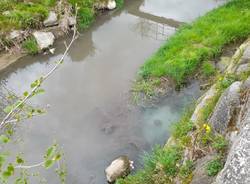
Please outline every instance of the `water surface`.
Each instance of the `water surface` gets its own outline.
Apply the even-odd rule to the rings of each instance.
[[[148,151],[156,144],[163,144],[169,135],[169,125],[178,120],[186,104],[190,103],[200,95],[198,83],[194,83],[186,88],[167,97],[155,108],[142,108],[134,106],[130,101],[130,89],[139,67],[143,64],[146,59],[153,54],[168,37],[173,34],[182,21],[189,21],[221,3],[214,0],[189,1],[183,0],[174,1],[168,0],[133,0],[127,1],[123,10],[106,13],[98,19],[90,29],[82,33],[79,39],[75,42],[61,67],[49,80],[44,83],[45,94],[36,97],[32,102],[33,104],[49,108],[47,113],[24,123],[17,129],[17,134],[22,140],[16,145],[14,149],[25,153],[26,159],[31,163],[39,161],[42,157],[44,150],[56,140],[63,148],[67,162],[68,173],[67,182],[71,184],[105,184],[104,170],[111,160],[120,155],[128,155],[131,159],[136,161],[136,166],[140,166],[139,157],[144,151]],[[39,77],[53,66],[55,61],[59,59],[64,50],[63,41],[57,41],[55,55],[27,56],[1,73],[1,83],[20,94],[28,89],[31,82]],[[48,183],[55,184],[60,182],[52,172],[45,172]]]

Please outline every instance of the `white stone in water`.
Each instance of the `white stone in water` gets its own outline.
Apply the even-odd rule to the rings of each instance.
[[[108,0],[107,7],[109,10],[112,10],[116,8],[116,2],[114,0],[110,0],[109,2]]]
[[[128,157],[126,156],[121,156],[113,161],[105,170],[107,181],[111,183],[115,181],[119,178],[121,178],[127,176],[131,171],[134,167],[133,165],[133,161],[130,161]]]
[[[53,33],[49,32],[35,31],[33,34],[33,35],[36,40],[38,45],[41,50],[45,49],[52,45],[53,45],[55,39],[55,35],[54,37]]]

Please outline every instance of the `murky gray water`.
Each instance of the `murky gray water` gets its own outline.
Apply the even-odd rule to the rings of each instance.
[[[23,141],[16,145],[14,149],[25,153],[25,157],[32,163],[40,160],[45,149],[55,140],[63,147],[67,162],[68,176],[67,181],[71,184],[105,184],[104,170],[111,160],[124,153],[137,162],[139,157],[144,151],[149,151],[154,144],[163,144],[167,138],[170,124],[178,120],[186,104],[190,103],[199,96],[200,93],[197,82],[165,99],[157,108],[143,109],[133,106],[129,100],[129,90],[139,67],[163,42],[168,36],[174,33],[176,27],[183,21],[189,21],[220,4],[220,1],[210,0],[202,0],[198,2],[194,0],[144,0],[127,1],[124,10],[107,13],[98,19],[90,29],[84,32],[80,38],[75,42],[63,65],[44,85],[46,93],[33,99],[33,103],[43,106],[51,105],[47,113],[22,124],[16,133]],[[2,83],[17,93],[21,93],[29,88],[30,83],[51,68],[54,63],[61,55],[64,49],[63,41],[58,41],[56,47],[56,55],[39,56],[33,57],[29,56],[24,58],[1,73]],[[52,173],[46,172],[48,183],[55,184],[60,182]]]

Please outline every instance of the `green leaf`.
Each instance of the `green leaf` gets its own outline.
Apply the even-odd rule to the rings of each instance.
[[[53,160],[46,160],[44,165],[46,169],[51,168],[49,167],[53,166],[54,162]]]
[[[26,97],[29,95],[28,91],[26,91],[22,94]]]
[[[10,106],[6,106],[4,109],[5,114],[6,113],[10,113],[12,111],[13,107],[12,105],[8,105]]]
[[[0,135],[0,142],[3,143],[7,143],[11,140],[5,135]]]
[[[56,155],[53,160],[57,161],[61,159],[61,154],[60,153],[56,154]]]
[[[45,92],[45,90],[43,89],[38,89],[37,91],[36,89],[36,94],[41,94]]]
[[[23,164],[24,162],[24,160],[19,156],[17,156],[16,159],[16,163],[19,164]]]
[[[54,146],[49,147],[47,150],[45,157],[46,159],[50,158],[55,154],[56,150],[56,145],[52,145]]]

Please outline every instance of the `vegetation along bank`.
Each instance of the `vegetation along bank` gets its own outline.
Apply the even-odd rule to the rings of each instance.
[[[36,54],[42,51],[49,50],[52,54],[54,51],[53,44],[56,39],[70,32],[76,23],[79,30],[88,28],[95,19],[99,12],[106,10],[112,10],[116,8],[118,9],[123,6],[123,0],[59,0],[61,1],[53,0],[29,0],[25,1],[11,0],[0,0],[0,52],[7,51],[20,56],[20,53]],[[1,63],[6,63],[7,59],[0,57]],[[75,18],[76,6],[78,7],[77,16]],[[16,60],[12,58],[7,58],[11,60]]]
[[[250,32],[250,0],[233,0],[199,18],[190,25],[185,25],[160,48],[141,68],[138,79],[133,90],[138,98],[142,93],[144,98],[152,98],[159,90],[162,86],[167,87],[161,83],[169,81],[175,86],[180,87],[187,82],[187,79],[197,74],[207,82],[206,87],[208,90],[195,104],[186,111],[180,121],[175,124],[172,128],[172,133],[167,143],[164,147],[157,146],[152,153],[144,155],[144,167],[135,173],[124,179],[120,179],[115,182],[119,184],[174,184],[178,183],[187,184],[218,184],[249,183],[250,176],[248,171],[250,168],[249,160],[250,116],[250,76],[250,42],[249,38]],[[233,56],[227,57],[221,56],[222,52],[232,43],[242,42],[245,40],[237,49]]]
[[[225,5],[218,8],[197,19],[193,23],[182,26],[155,54],[147,60],[145,64],[141,67],[137,81],[133,89],[135,98],[144,97],[151,98],[167,91],[160,88],[173,84],[177,87],[179,87],[186,83],[188,78],[193,76],[199,71],[198,68],[209,61],[217,57],[221,54],[224,47],[229,44],[238,40],[244,39],[250,34],[250,0],[232,0]],[[210,69],[209,67],[203,66],[204,70]]]

